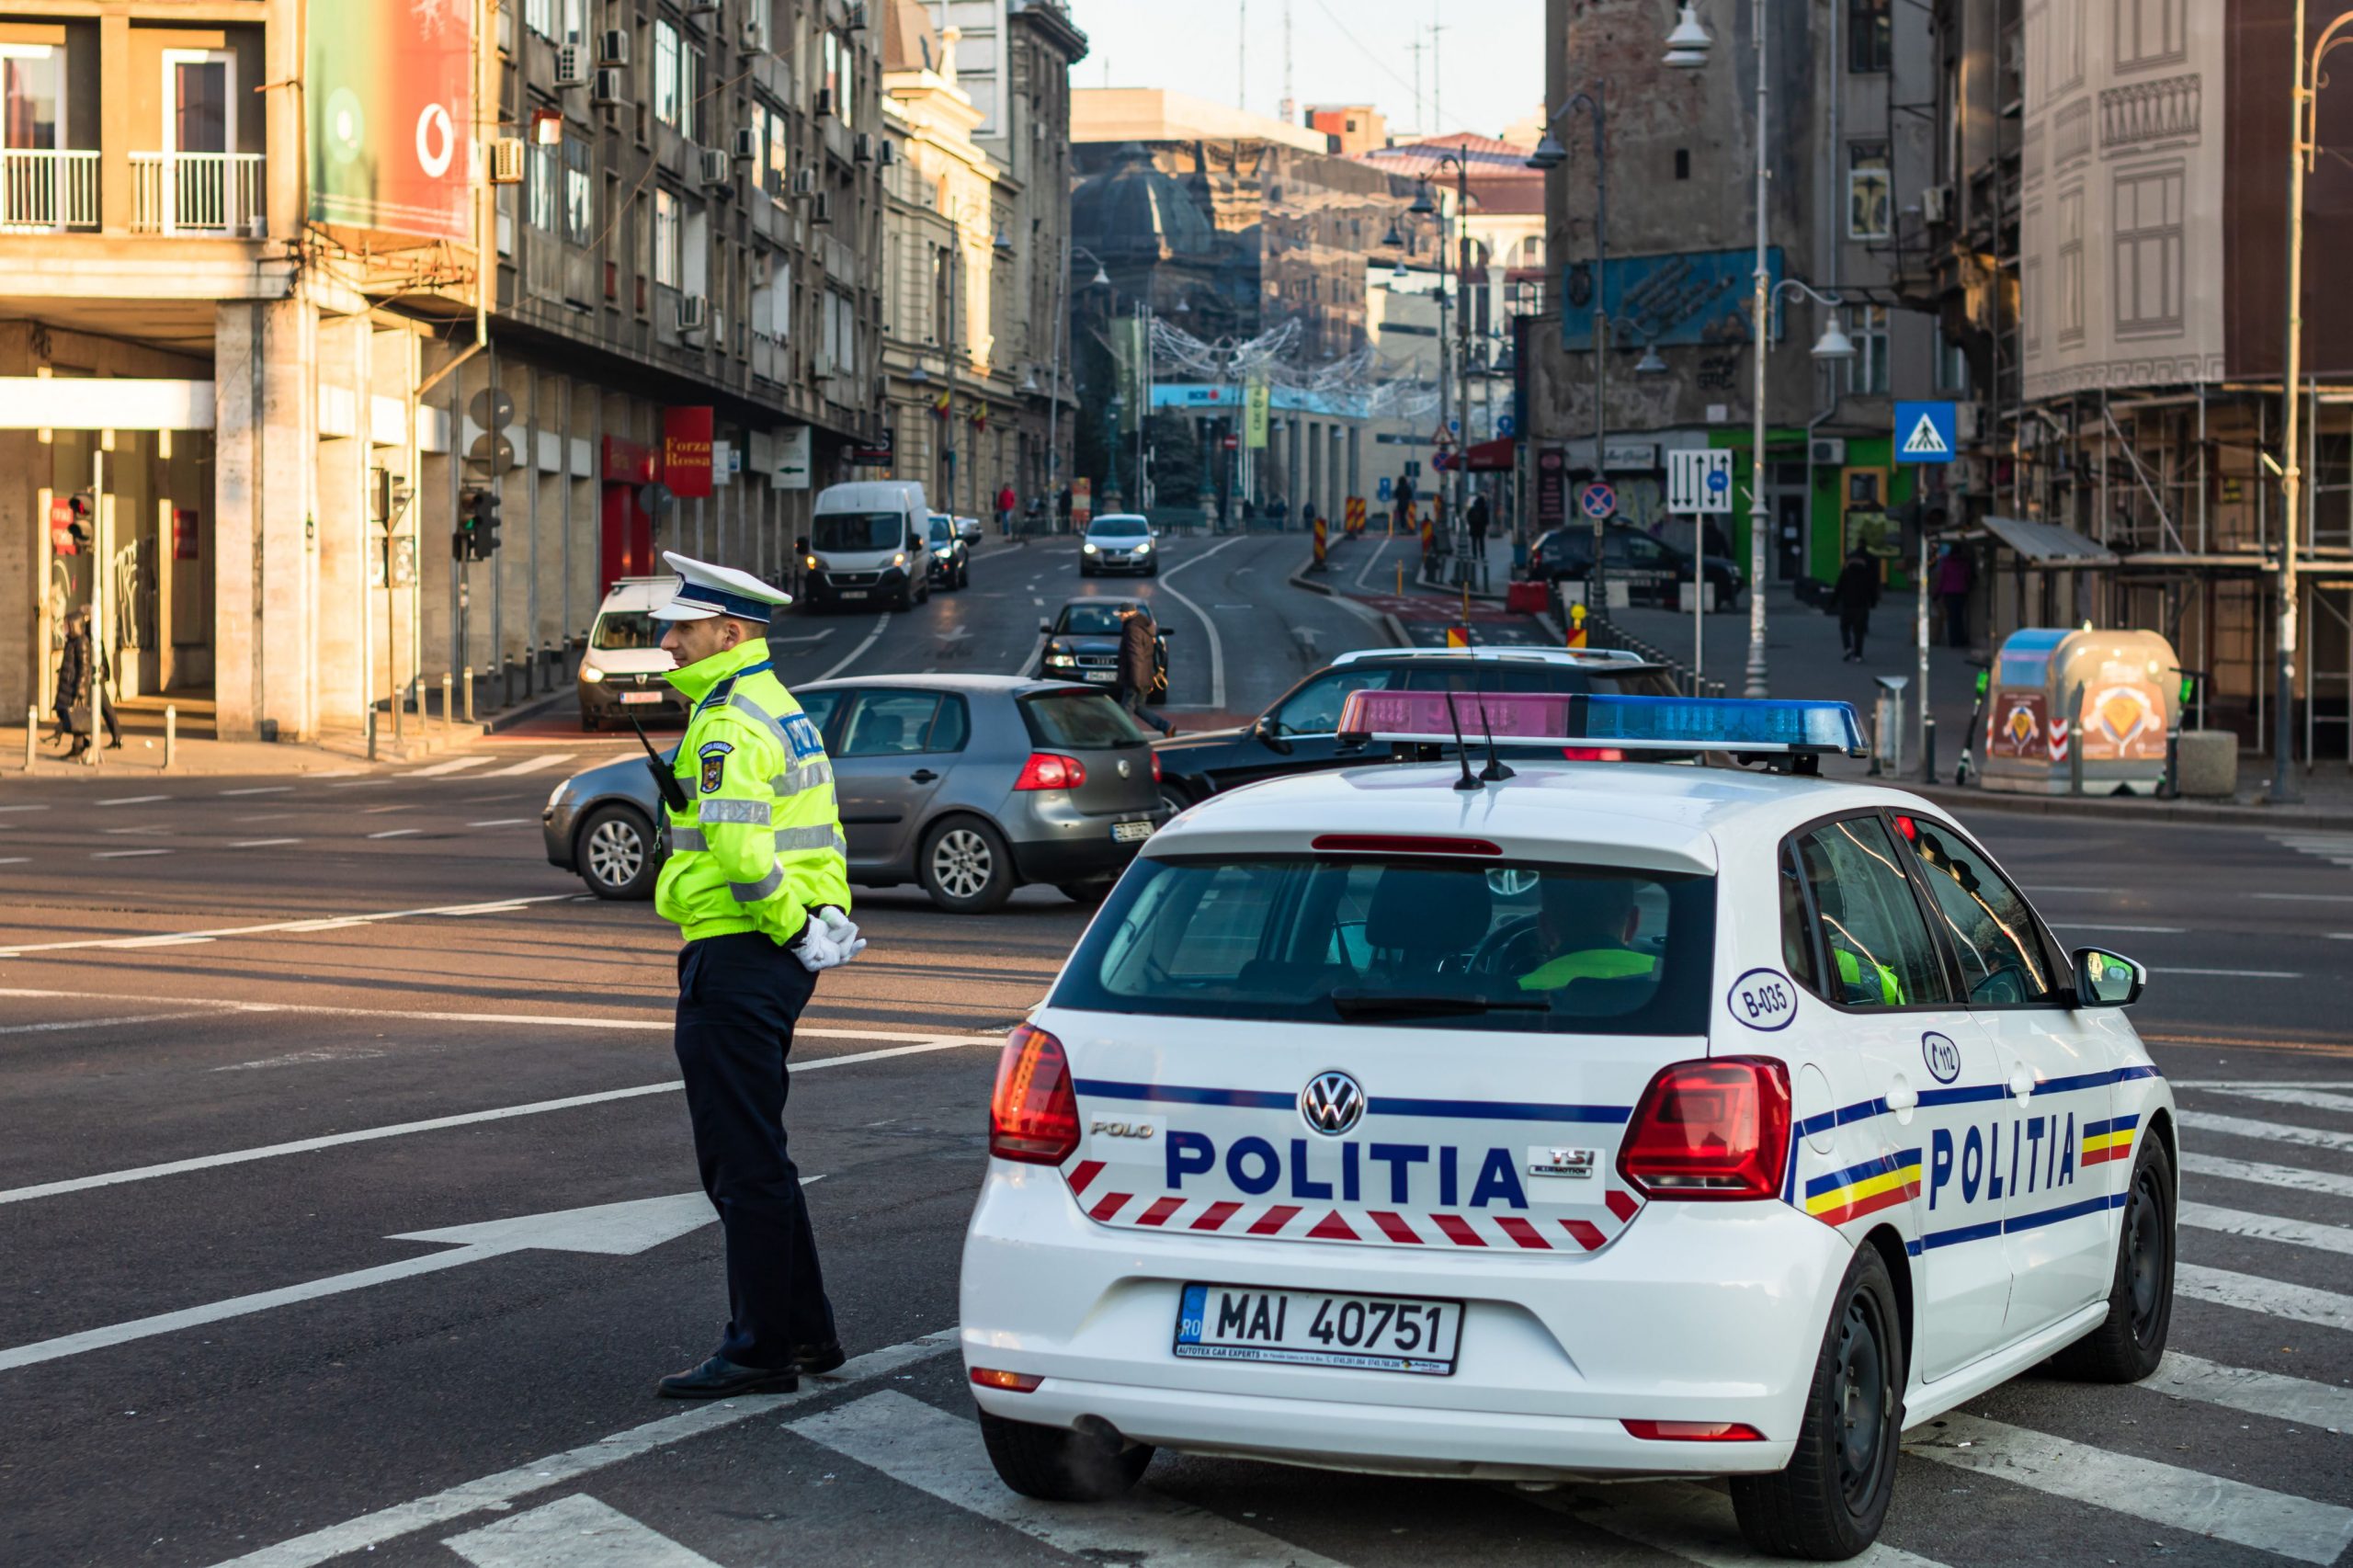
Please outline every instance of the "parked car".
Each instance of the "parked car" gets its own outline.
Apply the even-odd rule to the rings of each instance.
[[[856,608],[894,602],[903,610],[928,598],[933,575],[926,562],[929,510],[921,483],[903,481],[868,481],[831,485],[817,494],[811,534],[798,541],[804,570],[804,597],[811,610],[838,606]]]
[[[1689,553],[1631,526],[1614,524],[1605,530],[1603,572],[1606,584],[1626,584],[1629,603],[1677,608],[1680,601],[1679,585],[1692,580]],[[1531,582],[1587,581],[1592,568],[1592,529],[1586,526],[1571,525],[1546,531],[1530,548],[1526,575]],[[1704,557],[1705,581],[1713,586],[1716,609],[1733,609],[1745,585],[1744,574],[1730,560],[1712,554]]]
[[[1006,676],[921,675],[814,682],[794,691],[803,709],[820,726],[832,761],[852,885],[881,888],[916,881],[943,910],[977,914],[1000,907],[1019,885],[1046,882],[1082,903],[1099,900],[1166,813],[1148,740],[1108,693],[1062,681]],[[541,815],[549,862],[579,875],[594,893],[608,899],[650,898],[665,854],[658,796],[643,757],[630,757],[575,775],[556,787]]]
[[[930,572],[933,582],[945,588],[955,589],[968,585],[970,579],[970,546],[958,531],[955,519],[947,513],[931,513],[927,524],[927,544],[930,556]]]
[[[658,646],[667,624],[654,619],[649,611],[670,599],[678,583],[676,576],[620,578],[607,594],[590,631],[576,678],[582,729],[591,733],[634,717],[642,721],[683,722],[688,712],[686,699],[662,677],[676,667],[672,656]]]
[[[981,519],[968,517],[957,517],[954,521],[959,535],[968,546],[978,546],[985,537],[985,530]]]
[[[1134,572],[1150,577],[1159,574],[1156,535],[1146,517],[1133,514],[1108,514],[1093,518],[1082,539],[1080,564],[1082,577],[1107,572]]]
[[[1461,649],[1408,648],[1347,652],[1293,687],[1246,727],[1188,733],[1154,744],[1163,775],[1162,795],[1173,812],[1220,791],[1269,778],[1361,763],[1389,755],[1379,744],[1345,744],[1336,732],[1345,698],[1359,688],[1671,696],[1677,691],[1665,668],[1627,651],[1495,647]]]
[[[1137,608],[1154,624],[1155,642],[1155,673],[1152,697],[1155,700],[1165,696],[1168,684],[1167,640],[1175,631],[1154,621],[1150,600],[1129,597],[1086,597],[1067,601],[1054,619],[1040,621],[1040,632],[1047,638],[1040,670],[1044,677],[1080,680],[1095,686],[1117,688],[1125,610]]]

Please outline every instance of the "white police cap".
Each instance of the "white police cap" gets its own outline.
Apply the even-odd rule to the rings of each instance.
[[[663,558],[680,576],[673,599],[650,612],[654,619],[672,621],[702,619],[720,616],[759,623],[770,621],[776,610],[791,603],[790,596],[740,570],[708,563],[665,551]]]

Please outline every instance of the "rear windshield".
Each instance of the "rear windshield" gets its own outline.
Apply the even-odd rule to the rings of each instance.
[[[1111,516],[1098,518],[1092,522],[1088,529],[1089,537],[1129,537],[1144,535],[1148,530],[1147,521],[1140,517]]]
[[[658,647],[665,630],[665,624],[654,620],[647,611],[617,611],[601,613],[593,629],[590,641],[593,649],[608,651],[649,649]]]
[[[902,529],[904,526],[901,514],[892,512],[820,514],[813,519],[813,546],[816,551],[844,552],[895,551],[903,544]]]
[[[1122,606],[1107,605],[1076,605],[1066,607],[1061,616],[1058,630],[1063,632],[1079,635],[1117,635],[1122,632]]]
[[[1035,746],[1067,751],[1102,750],[1146,744],[1148,739],[1117,701],[1102,691],[1076,688],[1046,693],[1022,699],[1018,705]]]
[[[1360,857],[1172,858],[1138,859],[1091,926],[1052,997],[1054,1006],[1131,1014],[1522,1032],[1693,1036],[1706,1032],[1713,930],[1714,879],[1627,869],[1371,855]]]

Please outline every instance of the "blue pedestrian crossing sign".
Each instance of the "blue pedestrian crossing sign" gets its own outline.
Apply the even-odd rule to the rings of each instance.
[[[1956,406],[1952,402],[1897,402],[1894,419],[1895,460],[1900,464],[1949,464],[1955,460],[1957,442]]]

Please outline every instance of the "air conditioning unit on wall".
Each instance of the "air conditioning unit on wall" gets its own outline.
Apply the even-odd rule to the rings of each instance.
[[[733,178],[733,161],[726,151],[719,149],[701,149],[699,153],[699,172],[702,182],[707,186],[718,187],[729,185]]]
[[[629,32],[622,28],[607,29],[600,35],[597,56],[597,63],[602,66],[626,66],[630,62]]]
[[[626,101],[626,71],[616,67],[601,67],[595,72],[592,86],[592,102],[603,106],[620,105]]]
[[[676,330],[682,335],[699,334],[706,330],[710,319],[709,302],[706,296],[699,294],[682,294],[677,301],[676,318]]]
[[[576,44],[567,44],[559,47],[556,52],[557,61],[554,85],[560,89],[576,89],[589,85],[591,68],[585,49]]]
[[[1847,460],[1847,441],[1842,437],[1817,437],[1811,441],[1811,460],[1815,466],[1843,467]]]

